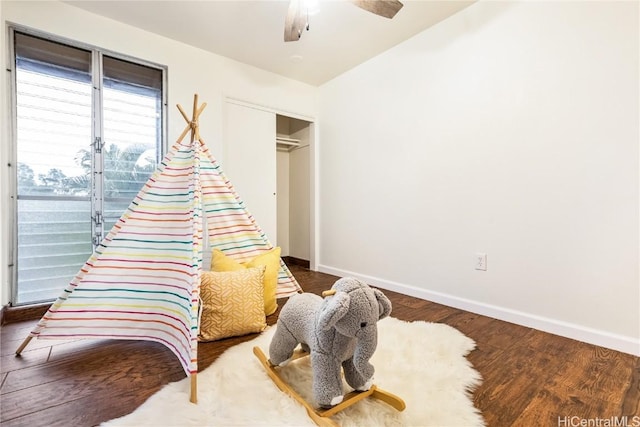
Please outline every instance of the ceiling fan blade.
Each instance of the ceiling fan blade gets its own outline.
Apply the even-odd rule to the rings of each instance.
[[[401,2],[397,0],[351,0],[354,4],[361,8],[377,15],[385,17],[390,19],[394,17],[403,6]]]
[[[306,26],[306,15],[303,15],[301,0],[290,0],[288,11],[285,21],[284,36],[284,42],[298,41],[302,33]]]

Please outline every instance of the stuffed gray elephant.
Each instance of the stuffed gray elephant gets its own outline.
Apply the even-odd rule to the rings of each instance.
[[[300,343],[303,349],[310,353],[313,375],[313,392],[316,402],[322,407],[330,407],[342,402],[344,395],[341,373],[341,366],[344,370],[344,376],[348,384],[356,390],[365,391],[371,387],[374,368],[369,362],[377,347],[377,321],[389,315],[391,311],[391,302],[383,293],[354,278],[345,278],[337,280],[332,288],[336,293],[325,298],[307,292],[292,296],[283,307],[280,313],[275,334],[270,344],[269,355],[272,364],[283,366],[291,359],[295,347]]]

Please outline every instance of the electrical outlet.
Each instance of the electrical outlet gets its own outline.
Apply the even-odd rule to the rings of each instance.
[[[485,253],[476,253],[475,256],[475,269],[478,270],[486,271],[487,269],[487,254]]]

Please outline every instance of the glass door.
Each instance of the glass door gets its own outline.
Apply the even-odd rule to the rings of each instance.
[[[85,49],[14,31],[16,138],[16,218],[15,275],[13,305],[53,300],[58,297],[91,254],[94,248],[111,228],[155,169],[162,151],[163,129],[163,70],[108,56],[95,49]]]
[[[92,97],[91,52],[15,33],[16,68],[17,166],[17,278],[19,285],[16,299],[17,303],[47,300],[57,297],[92,252],[91,238],[90,179],[78,153],[90,152],[92,125]]]

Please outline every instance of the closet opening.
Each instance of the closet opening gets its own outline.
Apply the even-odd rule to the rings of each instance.
[[[311,184],[310,179],[310,142],[312,123],[304,120],[277,114],[276,119],[276,150],[277,184],[277,245],[282,248],[282,256],[285,263],[310,268],[310,250],[311,246],[310,229]]]

